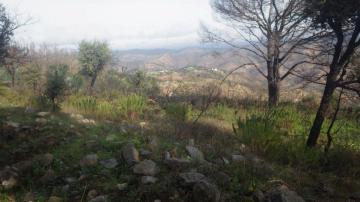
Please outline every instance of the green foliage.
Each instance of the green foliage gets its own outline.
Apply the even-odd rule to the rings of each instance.
[[[69,97],[67,101],[67,105],[73,108],[77,111],[82,113],[95,115],[96,116],[105,118],[114,119],[122,117],[124,118],[133,119],[137,118],[144,113],[147,106],[146,103],[146,98],[143,96],[135,94],[128,95],[122,95],[124,96],[119,95],[115,98],[111,100],[100,99],[95,97],[89,96],[74,95]]]
[[[166,113],[177,120],[182,121],[182,122],[191,120],[193,114],[192,111],[192,106],[188,104],[185,103],[181,104],[169,103],[165,108]]]
[[[107,43],[98,41],[94,40],[96,41],[82,41],[79,45],[79,57],[78,59],[82,67],[81,71],[83,74],[92,78],[91,84],[91,88],[94,85],[96,78],[98,74],[105,66],[110,60],[111,58],[111,51]]]
[[[216,104],[214,107],[210,108],[206,115],[223,120],[230,121],[228,122],[233,122],[235,119],[235,110],[231,108],[226,105],[222,104]]]
[[[68,66],[63,64],[59,64],[61,65],[53,65],[49,67],[49,71],[47,77],[46,89],[44,94],[51,102],[53,106],[53,110],[54,110],[59,107],[59,105],[65,94],[68,87],[66,83],[66,77],[68,69]]]
[[[66,83],[67,81],[69,89],[72,93],[76,93],[79,92],[79,91],[83,85],[84,82],[82,77],[78,74],[74,74],[76,75],[73,75],[69,77],[68,76]]]
[[[135,118],[132,116],[138,116],[138,115],[143,113],[146,107],[146,98],[142,96],[135,94],[130,94],[132,95],[124,96],[120,97],[119,100],[116,101],[117,110],[118,110],[124,115],[128,118]]]

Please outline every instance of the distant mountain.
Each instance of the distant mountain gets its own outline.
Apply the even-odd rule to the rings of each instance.
[[[226,70],[230,70],[243,63],[244,63],[244,59],[237,52],[232,49],[224,48],[198,48],[187,48],[179,50],[162,49],[148,50],[140,50],[118,51],[114,51],[114,56],[118,62],[122,66],[126,66],[130,70],[138,69],[151,71],[155,70],[178,69],[191,66],[201,67],[216,68]],[[243,56],[246,53],[242,53]]]

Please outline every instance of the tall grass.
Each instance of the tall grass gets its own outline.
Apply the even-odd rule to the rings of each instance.
[[[128,119],[139,119],[146,109],[146,98],[143,96],[135,94],[131,94],[129,95],[120,95],[110,100],[106,99],[98,98],[90,96],[78,95],[70,96],[65,103],[66,105],[65,109],[68,111],[73,112],[85,114],[92,116],[97,116],[95,117],[101,119],[105,119],[116,120],[125,118]]]

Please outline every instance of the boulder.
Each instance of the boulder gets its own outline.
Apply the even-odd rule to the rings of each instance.
[[[144,149],[140,149],[140,155],[143,157],[150,157],[152,153],[151,151]]]
[[[38,112],[37,115],[39,117],[45,117],[50,115],[50,112]]]
[[[117,184],[117,189],[121,191],[125,190],[128,186],[128,184],[126,183],[120,183],[122,184]]]
[[[100,164],[104,167],[108,169],[112,169],[116,167],[118,164],[117,160],[113,158],[109,159],[101,161],[100,160]]]
[[[203,201],[212,202],[219,202],[221,197],[220,192],[216,186],[206,181],[200,181],[195,184],[193,188],[193,198],[195,202],[205,202]]]
[[[89,201],[97,197],[98,196],[98,192],[95,190],[94,189],[90,190],[87,194],[87,200]]]
[[[98,162],[98,156],[95,154],[90,154],[88,155],[87,155],[80,160],[80,165],[83,167],[96,166]]]
[[[158,179],[152,176],[143,176],[141,179],[142,184],[153,184],[157,182],[158,180]]]
[[[169,167],[173,169],[177,169],[186,168],[190,166],[191,164],[190,160],[186,159],[172,158],[169,152],[166,152],[165,155],[165,159],[164,163]]]
[[[91,202],[107,202],[108,200],[107,201],[107,196],[101,195],[102,196],[98,196],[88,201]]]
[[[253,194],[252,197],[254,201],[255,202],[265,202],[265,197],[264,193],[260,190],[256,190]]]
[[[136,149],[133,143],[127,143],[127,144],[123,146],[122,151],[122,156],[125,161],[130,165],[134,165],[135,163],[139,162],[139,153]]]
[[[48,169],[45,173],[40,179],[40,183],[41,182],[45,184],[52,182],[56,179],[56,176],[54,170],[50,169]]]
[[[40,124],[46,124],[47,123],[47,119],[43,118],[36,118],[35,121],[36,122]]]
[[[206,178],[203,174],[195,172],[188,172],[184,173],[180,173],[179,175],[182,180],[187,184],[192,184],[203,181],[204,180],[206,180]]]
[[[304,202],[306,201],[302,198],[295,192],[289,189],[287,186],[283,185],[279,185],[279,186],[271,188],[270,190],[266,191],[265,196],[265,201],[268,202]]]
[[[232,162],[235,163],[245,163],[246,159],[247,158],[242,155],[238,154],[234,155],[232,155]]]
[[[189,155],[192,159],[196,161],[201,162],[205,161],[204,156],[204,155],[200,150],[193,146],[188,145],[187,147],[186,145],[186,150]]]
[[[5,190],[10,190],[17,186],[18,182],[16,178],[12,176],[9,178],[1,181],[1,187]]]
[[[145,160],[139,163],[134,166],[133,171],[135,174],[139,174],[148,176],[152,176],[156,175],[159,171],[159,169],[156,164],[156,163],[151,160]]]
[[[29,192],[25,194],[23,200],[25,202],[35,202],[35,196],[33,192]]]
[[[55,196],[51,196],[48,200],[48,202],[63,202],[63,199],[59,197]]]

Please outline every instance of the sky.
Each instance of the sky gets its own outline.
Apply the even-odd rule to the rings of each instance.
[[[20,19],[25,20],[31,17],[31,23],[17,31],[16,36],[17,40],[28,43],[33,42],[39,44],[43,43],[54,44],[61,46],[74,46],[84,39],[91,40],[95,39],[108,41],[112,48],[119,49],[143,49],[166,48],[179,48],[189,46],[195,46],[200,43],[199,30],[200,23],[211,24],[213,21],[213,14],[208,0],[2,0],[1,2],[6,6],[11,13],[16,13]]]

